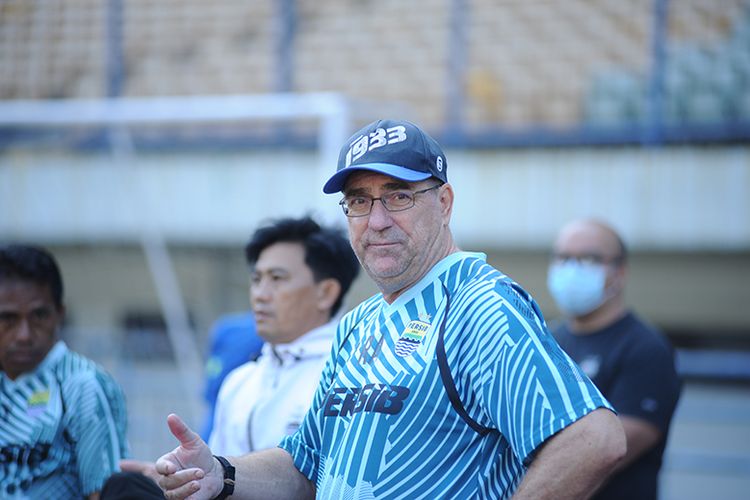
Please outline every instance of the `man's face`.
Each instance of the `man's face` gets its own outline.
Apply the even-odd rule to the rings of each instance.
[[[574,260],[586,265],[603,266],[608,270],[608,276],[619,267],[619,260],[622,256],[616,238],[609,230],[589,221],[574,221],[563,228],[558,235],[554,247],[554,257],[553,262],[562,262],[570,260]]]
[[[330,303],[322,304],[320,284],[315,282],[312,271],[305,262],[305,250],[301,243],[280,242],[269,246],[261,252],[251,274],[250,291],[250,299],[259,335],[272,344],[288,343],[303,335],[328,319]]]
[[[10,280],[0,283],[0,364],[3,370],[12,380],[22,374],[33,371],[54,345],[57,339],[56,333],[65,311],[55,305],[49,287],[21,280]]]
[[[452,204],[452,192],[449,185],[444,185],[437,189],[416,195],[414,206],[404,211],[392,212],[386,210],[380,201],[374,201],[370,215],[347,218],[351,244],[364,269],[386,296],[400,291],[418,281],[443,255]],[[415,183],[407,183],[382,174],[370,172],[359,172],[351,175],[344,188],[344,196],[360,195],[376,198],[394,190],[405,189],[416,191],[430,187],[437,182],[433,179]]]
[[[621,246],[615,233],[610,229],[594,221],[582,220],[569,223],[560,231],[554,246],[554,253],[548,272],[548,286],[560,309],[568,315],[577,318],[585,318],[620,300],[624,292],[625,280],[625,270]]]

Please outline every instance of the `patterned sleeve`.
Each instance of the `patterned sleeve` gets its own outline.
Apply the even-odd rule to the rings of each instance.
[[[323,418],[323,406],[330,386],[335,374],[337,361],[345,342],[350,341],[349,335],[357,323],[359,318],[363,317],[363,312],[372,301],[368,300],[349,313],[340,321],[332,347],[331,354],[324,367],[318,387],[315,392],[312,404],[305,416],[299,429],[293,434],[282,439],[279,447],[287,451],[292,457],[296,468],[311,481],[316,483],[320,467],[321,429],[319,418]]]
[[[320,426],[317,419],[321,414],[320,410],[322,406],[335,370],[334,361],[340,344],[344,321],[341,321],[332,348],[332,354],[326,362],[319,384],[315,392],[311,406],[307,412],[299,428],[292,435],[284,437],[278,446],[287,451],[292,457],[296,468],[312,482],[317,482],[317,477],[320,464],[320,447],[321,439]]]
[[[474,402],[468,409],[485,426],[498,429],[508,441],[517,457],[526,464],[533,458],[534,451],[549,437],[599,407],[612,408],[594,385],[562,350],[549,332],[538,308],[528,294],[515,284],[507,281],[498,281],[475,300],[465,303],[462,313],[464,329],[458,362],[464,374],[461,378],[471,382],[463,387],[462,400]]]
[[[65,383],[70,390],[67,428],[75,445],[75,450],[77,469],[83,495],[86,496],[101,489],[107,478],[113,473],[119,470],[119,460],[130,455],[126,439],[127,417],[124,395],[118,384],[107,374],[100,370],[77,373]]]
[[[313,483],[317,482],[317,478],[320,464],[321,435],[319,421],[317,420],[321,415],[320,409],[322,408],[334,370],[333,355],[327,360],[323,370],[320,382],[315,392],[311,406],[307,412],[299,428],[291,435],[284,437],[278,446],[285,450],[292,456],[295,467]],[[338,333],[333,348],[336,351],[339,339]]]

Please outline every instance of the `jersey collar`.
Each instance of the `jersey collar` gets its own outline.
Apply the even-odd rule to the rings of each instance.
[[[339,318],[337,317],[327,323],[318,327],[289,343],[273,345],[269,343],[264,344],[263,349],[263,355],[277,359],[282,364],[330,354],[332,344]]]
[[[11,380],[4,372],[0,371],[0,380],[2,380],[3,384],[10,386],[21,383],[29,377],[33,377],[51,367],[55,365],[65,354],[68,350],[67,346],[62,340],[58,340],[45,357],[36,367],[33,371],[21,374],[15,380]]]
[[[441,276],[458,262],[467,259],[475,259],[486,262],[486,254],[479,252],[473,252],[459,251],[451,254],[443,258],[430,269],[422,278],[403,293],[392,303],[384,308],[385,311],[391,311],[403,306],[415,297],[422,293],[425,287],[437,280],[446,282],[446,276]]]

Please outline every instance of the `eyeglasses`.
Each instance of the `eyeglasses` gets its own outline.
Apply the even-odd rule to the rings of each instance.
[[[380,200],[386,210],[390,212],[397,212],[406,210],[415,206],[415,195],[427,192],[434,189],[438,188],[443,184],[438,184],[428,188],[416,191],[408,190],[398,190],[385,193],[379,197],[374,198],[366,195],[357,195],[345,196],[339,203],[345,215],[349,217],[362,217],[370,214],[375,200]]]
[[[624,261],[622,254],[614,257],[608,257],[598,254],[586,254],[576,255],[561,253],[555,253],[552,257],[552,261],[558,263],[566,263],[570,261],[574,261],[580,264],[587,265],[619,265]]]

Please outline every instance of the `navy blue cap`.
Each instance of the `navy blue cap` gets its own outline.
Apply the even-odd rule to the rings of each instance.
[[[444,153],[436,141],[413,123],[400,120],[378,120],[357,131],[342,147],[338,161],[337,171],[326,183],[323,188],[324,193],[330,194],[342,191],[349,175],[357,171],[372,171],[409,182],[423,181],[433,176],[443,182],[447,182],[447,163]]]

